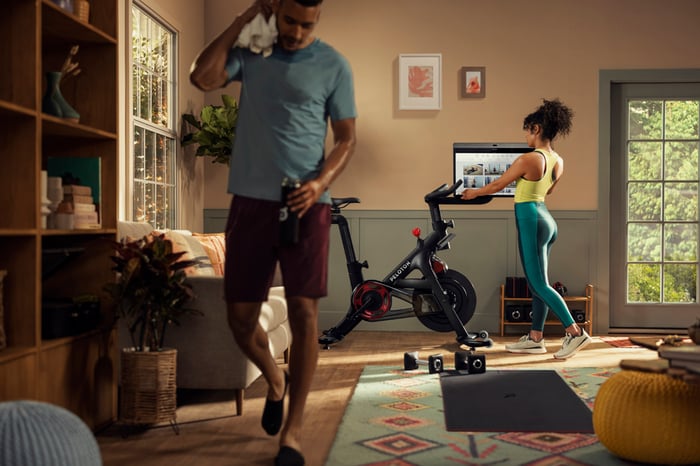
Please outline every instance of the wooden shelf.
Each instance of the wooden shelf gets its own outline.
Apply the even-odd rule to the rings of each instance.
[[[0,58],[8,71],[0,74],[0,140],[3,146],[3,168],[0,172],[0,205],[9,206],[0,216],[0,269],[9,271],[3,282],[4,325],[8,346],[0,351],[0,401],[30,399],[52,403],[70,410],[79,416],[93,429],[117,420],[116,369],[117,365],[116,332],[112,327],[113,312],[106,299],[100,301],[101,320],[108,325],[78,335],[42,340],[43,303],[47,300],[72,298],[85,293],[105,298],[104,284],[112,279],[110,240],[116,240],[119,151],[118,122],[118,14],[119,0],[91,0],[90,22],[85,22],[48,0],[3,0],[3,13],[0,17],[0,42],[10,45],[0,48]],[[46,170],[50,157],[99,157],[101,166],[100,189],[100,229],[48,230],[41,225],[42,171]],[[46,89],[45,72],[59,70],[73,44],[79,46],[77,58],[82,73],[63,82],[60,90],[66,99],[81,115],[78,123],[42,113],[42,97]],[[86,251],[66,261],[55,261],[47,251],[51,248],[72,248]]]
[[[562,296],[571,311],[574,306],[569,306],[569,303],[578,303],[583,304],[583,309],[585,318],[584,321],[575,321],[578,325],[586,329],[589,334],[592,334],[593,306],[593,285],[587,284],[584,291],[584,296]],[[507,303],[531,303],[533,298],[510,297],[505,296],[505,285],[502,284],[500,288],[500,335],[504,336],[506,327],[513,326],[531,326],[531,321],[509,321],[506,317],[506,309]],[[550,312],[544,326],[558,325],[561,326],[561,322]]]
[[[13,117],[19,117],[26,116],[24,117],[34,118],[36,115],[36,111],[8,101],[0,100],[0,115],[4,116]]]
[[[117,134],[81,124],[69,121],[56,117],[42,113],[43,131],[44,137],[76,138],[93,139],[116,140]]]
[[[76,41],[89,43],[106,44],[116,44],[117,40],[103,31],[87,23],[81,21],[74,15],[64,10],[49,0],[42,0],[43,30],[44,43],[72,43]]]

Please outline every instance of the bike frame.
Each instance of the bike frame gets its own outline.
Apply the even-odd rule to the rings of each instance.
[[[425,196],[425,200],[429,207],[432,230],[425,238],[418,237],[416,247],[397,264],[379,283],[390,289],[392,294],[403,301],[412,302],[414,290],[424,290],[434,298],[440,310],[447,318],[451,326],[457,334],[457,341],[472,343],[476,336],[468,332],[457,314],[440,282],[432,264],[432,258],[438,250],[450,249],[450,241],[455,235],[446,231],[454,226],[454,222],[443,220],[439,204],[449,204],[466,203],[456,198],[447,197],[459,187],[459,182],[449,188],[443,185]],[[359,262],[356,255],[347,220],[341,212],[342,205],[359,202],[356,198],[338,199],[339,205],[332,210],[332,223],[338,225],[345,256],[352,291],[365,282],[362,269],[369,267],[367,261]],[[382,316],[371,321],[381,321],[415,317],[414,309],[391,309]],[[353,319],[347,324],[349,333],[362,319],[361,313],[351,307],[346,317]],[[403,278],[418,269],[424,278]],[[491,199],[483,199],[474,203],[487,202]]]

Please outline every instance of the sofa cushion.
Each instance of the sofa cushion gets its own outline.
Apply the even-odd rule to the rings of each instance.
[[[268,296],[268,300],[262,304],[259,322],[264,331],[268,333],[281,325],[288,320],[287,305],[284,295],[284,287],[271,287]]]
[[[119,239],[133,238],[142,238],[150,234],[154,230],[153,226],[148,223],[144,222],[126,221],[118,221],[118,230],[117,234]]]
[[[161,231],[155,230],[150,233],[150,236],[156,236],[164,234],[166,239],[171,241],[173,245],[173,253],[186,252],[179,260],[197,260],[198,264],[194,266],[184,269],[185,274],[189,276],[214,276],[215,274],[208,256],[201,243],[193,238],[178,231]]]
[[[199,241],[208,255],[215,275],[224,276],[225,250],[226,252],[225,237],[224,233],[212,233],[208,234],[200,233],[192,233],[192,237]]]

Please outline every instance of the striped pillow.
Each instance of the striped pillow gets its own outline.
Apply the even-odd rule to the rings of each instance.
[[[211,234],[193,233],[192,237],[200,241],[211,262],[215,275],[222,276],[224,275],[225,254],[226,250],[225,237],[225,233],[215,233]]]
[[[212,276],[216,275],[208,254],[200,242],[188,235],[178,231],[169,230],[164,232],[156,231],[152,232],[151,235],[158,235],[165,232],[165,238],[169,240],[173,243],[173,252],[186,252],[181,256],[181,260],[196,260],[200,261],[197,265],[184,269],[186,275],[191,276]]]

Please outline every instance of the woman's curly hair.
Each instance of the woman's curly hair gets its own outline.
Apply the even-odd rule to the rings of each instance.
[[[535,125],[540,125],[542,129],[542,137],[551,141],[559,135],[565,136],[570,132],[574,113],[570,108],[563,104],[560,100],[556,98],[552,100],[543,99],[543,104],[536,110],[528,115],[524,118],[523,127],[524,130],[530,130]]]

